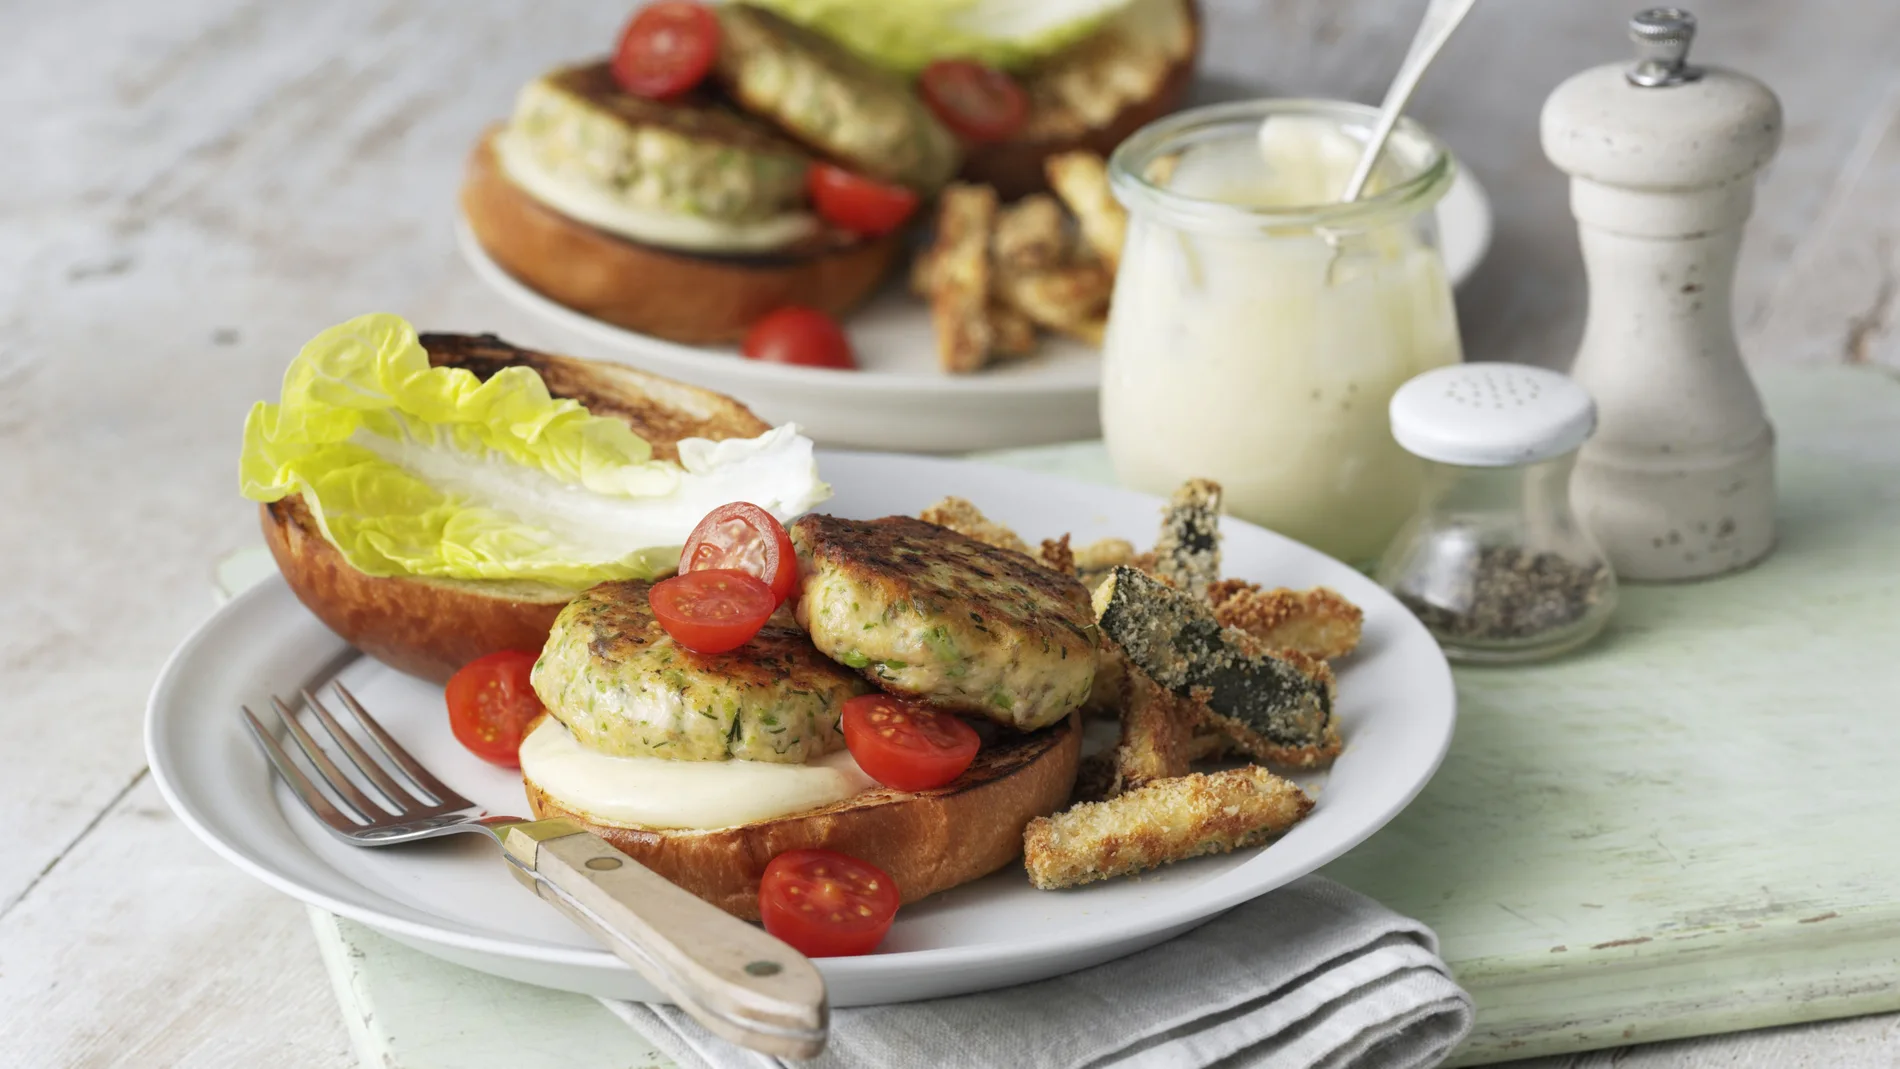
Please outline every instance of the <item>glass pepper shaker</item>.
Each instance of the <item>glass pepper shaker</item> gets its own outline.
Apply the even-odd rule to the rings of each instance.
[[[1578,451],[1597,426],[1595,405],[1586,391],[1563,374],[1535,367],[1505,363],[1467,363],[1436,369],[1412,378],[1395,393],[1388,409],[1393,437],[1407,450],[1431,463],[1419,511],[1403,526],[1382,557],[1377,578],[1420,618],[1452,660],[1495,663],[1525,661],[1558,654],[1583,644],[1600,631],[1615,607],[1617,585],[1603,551],[1571,509],[1570,478]]]

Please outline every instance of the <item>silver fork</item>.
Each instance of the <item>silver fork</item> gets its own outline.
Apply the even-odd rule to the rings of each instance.
[[[460,832],[480,832],[495,838],[516,877],[604,943],[713,1033],[746,1047],[784,1057],[811,1058],[823,1050],[829,1027],[824,981],[811,962],[783,942],[686,892],[569,820],[535,820],[489,815],[447,787],[402,748],[340,683],[332,683],[335,694],[389,763],[374,758],[309,690],[301,695],[325,734],[383,799],[379,802],[342,771],[283,699],[271,697],[276,714],[331,795],[326,795],[247,706],[242,709],[245,722],[273,767],[307,808],[332,834],[356,846],[385,846]]]

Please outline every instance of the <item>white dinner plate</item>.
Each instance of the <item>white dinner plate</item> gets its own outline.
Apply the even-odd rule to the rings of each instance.
[[[1046,335],[1038,355],[966,376],[941,373],[927,309],[896,276],[846,323],[861,367],[847,371],[764,364],[740,358],[733,348],[688,346],[629,331],[560,305],[516,280],[486,254],[463,218],[457,217],[457,244],[476,275],[505,299],[572,337],[571,355],[619,361],[735,396],[773,424],[795,421],[821,444],[913,452],[961,452],[1098,438],[1100,359],[1097,350],[1072,340]],[[1491,239],[1491,213],[1484,191],[1462,167],[1437,210],[1441,247],[1454,285],[1468,276],[1482,259]]]
[[[281,578],[272,577],[228,603],[177,649],[156,684],[148,709],[147,742],[153,776],[169,804],[193,831],[235,865],[296,898],[371,926],[425,952],[499,976],[594,995],[650,1000],[660,998],[637,974],[512,879],[493,842],[474,834],[383,849],[352,847],[333,839],[279,783],[240,725],[239,707],[268,708],[269,699],[340,678],[407,749],[455,790],[497,814],[527,815],[520,778],[472,757],[449,734],[441,689],[359,656],[303,609]],[[935,997],[1026,982],[1085,967],[1153,945],[1318,867],[1356,845],[1398,813],[1428,781],[1450,744],[1455,698],[1447,663],[1420,623],[1368,578],[1329,557],[1252,525],[1225,519],[1225,573],[1272,585],[1332,587],[1366,610],[1365,641],[1340,667],[1338,710],[1347,747],[1331,771],[1306,779],[1318,802],[1308,818],[1273,844],[1059,893],[1034,890],[1019,865],[904,908],[885,943],[871,956],[821,960],[833,1006],[850,1006]],[[1153,540],[1161,501],[1150,496],[1004,468],[926,458],[826,453],[820,465],[838,493],[823,509],[853,518],[915,512],[948,493],[968,498],[1033,541],[1071,531],[1079,543],[1114,535],[1145,545]]]

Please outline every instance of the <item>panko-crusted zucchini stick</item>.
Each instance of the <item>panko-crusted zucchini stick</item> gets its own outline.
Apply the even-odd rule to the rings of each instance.
[[[1082,582],[1091,589],[1116,566],[1131,563],[1136,554],[1133,545],[1126,540],[1115,538],[1104,538],[1075,549],[1073,554],[1076,571]]]
[[[1025,272],[1042,270],[1056,266],[1065,256],[1067,241],[1066,228],[1060,205],[1047,194],[1037,193],[1025,198],[1001,210],[998,215],[991,245],[994,265],[1006,272]]]
[[[989,247],[997,209],[996,191],[989,187],[953,183],[940,197],[936,240],[920,279],[927,291],[942,369],[955,374],[977,370],[988,362],[994,342],[992,323],[987,313],[991,283]]]
[[[1159,576],[1179,589],[1198,598],[1205,597],[1210,586],[1219,580],[1221,561],[1219,523],[1222,489],[1217,482],[1199,478],[1186,481],[1175,491],[1163,513],[1163,522],[1155,545],[1156,567]]]
[[[1364,612],[1330,588],[1318,587],[1301,591],[1282,588],[1268,590],[1242,580],[1232,579],[1218,581],[1206,589],[1218,622],[1245,631],[1267,648],[1296,651],[1327,661],[1350,654],[1360,641]]]
[[[1130,668],[1123,677],[1124,692],[1120,716],[1122,730],[1120,744],[1113,750],[1116,774],[1110,795],[1141,787],[1155,781],[1186,775],[1189,770],[1189,743],[1200,719],[1197,704],[1167,691],[1139,669]]]
[[[1024,861],[1031,881],[1038,889],[1058,889],[1138,872],[1183,859],[1256,845],[1293,827],[1315,804],[1296,785],[1254,765],[1223,771],[1159,780],[1106,801],[1078,805],[1054,816],[1034,819],[1024,832]]]
[[[1117,267],[1126,238],[1128,214],[1111,192],[1103,157],[1087,151],[1073,151],[1050,157],[1045,163],[1045,172],[1055,192],[1076,216],[1083,237],[1094,252],[1114,271]]]
[[[1221,627],[1207,603],[1127,566],[1116,568],[1094,592],[1094,607],[1102,632],[1119,646],[1130,662],[1175,695],[1201,702],[1249,753],[1274,764],[1314,767],[1337,755],[1341,744],[1334,720],[1334,679],[1326,663],[1296,654],[1268,652],[1242,630]]]
[[[919,518],[994,547],[1011,550],[1034,558],[1035,554],[1014,530],[990,520],[972,502],[959,497],[949,496],[919,512]]]

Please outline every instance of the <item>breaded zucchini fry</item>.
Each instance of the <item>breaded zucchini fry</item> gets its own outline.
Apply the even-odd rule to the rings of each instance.
[[[1164,511],[1162,524],[1155,547],[1159,577],[1181,590],[1197,597],[1205,598],[1210,585],[1219,580],[1221,563],[1219,523],[1222,489],[1219,483],[1206,479],[1190,479],[1177,488]]]
[[[1223,730],[1214,722],[1213,715],[1202,706],[1195,707],[1196,721],[1185,746],[1185,752],[1190,763],[1214,760],[1227,756],[1235,749],[1233,742]]]
[[[1097,255],[1113,270],[1117,269],[1127,230],[1127,215],[1110,190],[1103,158],[1091,152],[1075,151],[1052,156],[1045,163],[1046,173],[1055,192],[1076,216],[1084,238]]]
[[[1350,654],[1360,641],[1364,612],[1336,592],[1322,586],[1303,591],[1280,588],[1269,590],[1241,580],[1220,580],[1207,587],[1208,597],[1221,624],[1243,630],[1268,648],[1294,650],[1326,661]]]
[[[1002,271],[1020,273],[1036,271],[1056,266],[1064,257],[1067,245],[1065,221],[1060,205],[1049,194],[1039,193],[1025,198],[1001,210],[997,218],[991,246],[994,264]]]
[[[1065,533],[1058,539],[1044,539],[1041,544],[1039,558],[1042,563],[1053,570],[1069,574],[1075,574],[1074,556],[1070,546],[1070,535]]]
[[[1011,528],[992,522],[968,500],[950,495],[919,513],[919,518],[926,522],[939,525],[988,545],[1015,551],[1031,557],[1035,557],[1028,546]]]
[[[997,209],[997,195],[991,187],[958,183],[947,188],[940,198],[936,243],[926,255],[929,262],[925,276],[941,366],[946,372],[961,373],[977,370],[988,362],[993,342],[991,322],[987,313],[991,283],[989,246]]]
[[[1032,884],[1040,889],[1058,889],[1137,872],[1183,859],[1256,845],[1289,829],[1310,811],[1314,803],[1296,785],[1254,765],[1230,770],[1160,780],[1106,801],[1079,805],[1054,816],[1032,820],[1024,832],[1025,864]]]
[[[1336,722],[1330,718],[1314,739],[1289,741],[1238,717],[1226,716],[1204,703],[1195,706],[1204,732],[1217,732],[1227,739],[1232,749],[1258,762],[1280,767],[1315,768],[1330,764],[1343,749],[1343,740],[1338,731]],[[1330,688],[1332,675],[1325,662],[1293,650],[1280,650],[1275,656],[1310,678],[1325,679]]]
[[[1073,553],[1075,569],[1083,584],[1091,589],[1116,566],[1130,563],[1135,555],[1134,546],[1126,540],[1115,538],[1106,538],[1075,549]]]
[[[1018,309],[1039,325],[1057,331],[1073,331],[1102,320],[1112,288],[1112,278],[1105,267],[1097,262],[1084,262],[1036,271],[998,271],[994,282],[999,297],[1006,303]]]
[[[1124,565],[1114,570],[1094,591],[1095,612],[1103,634],[1121,648],[1130,662],[1179,697],[1190,698],[1205,705],[1222,720],[1247,729],[1246,739],[1259,748],[1261,759],[1303,767],[1317,766],[1338,755],[1340,742],[1334,718],[1334,678],[1326,663],[1294,652],[1281,653],[1265,649],[1242,630],[1221,627],[1206,602]]]
[[[1115,778],[1112,795],[1153,782],[1185,775],[1189,770],[1188,745],[1200,717],[1196,702],[1175,695],[1155,683],[1146,673],[1131,667],[1124,675],[1124,693],[1120,717],[1122,728],[1121,740],[1115,751]]]
[[[987,308],[994,360],[1032,356],[1038,346],[1038,337],[1035,324],[1023,312],[992,299]]]

